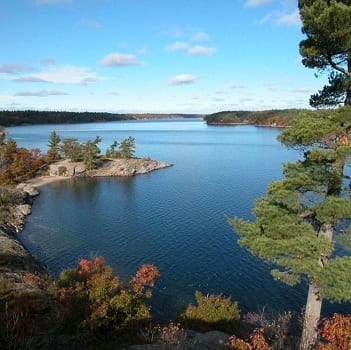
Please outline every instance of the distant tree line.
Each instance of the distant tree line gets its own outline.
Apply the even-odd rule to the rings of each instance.
[[[0,111],[0,125],[5,126],[11,126],[29,124],[54,124],[75,123],[106,122],[126,120],[149,119],[172,118],[186,118],[201,117],[203,116],[192,114],[153,114],[149,113],[145,114],[125,114],[101,112],[76,112],[54,111],[41,111],[28,110],[24,111]]]
[[[106,122],[133,119],[132,115],[121,114],[90,112],[70,112],[48,111],[38,111],[28,110],[26,111],[4,111],[0,112],[0,125],[7,126],[29,124],[50,124],[73,123],[102,122]]]
[[[284,109],[282,110],[275,110],[253,111],[224,111],[211,114],[204,117],[205,121],[209,124],[242,124],[255,125],[274,126],[281,127],[290,126],[293,120],[295,120],[298,114],[305,110],[299,109]]]

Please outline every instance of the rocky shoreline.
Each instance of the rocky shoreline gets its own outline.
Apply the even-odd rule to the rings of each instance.
[[[0,280],[1,284],[6,284],[6,293],[11,294],[20,291],[32,292],[41,290],[46,281],[50,280],[50,275],[46,266],[29,252],[18,239],[17,234],[22,231],[25,224],[26,217],[31,214],[31,208],[34,198],[39,195],[38,187],[43,186],[51,182],[74,177],[85,177],[89,176],[93,177],[112,176],[133,176],[137,174],[144,174],[171,166],[169,163],[146,159],[132,158],[134,159],[109,159],[100,161],[97,169],[91,170],[87,170],[82,163],[72,163],[67,160],[63,160],[59,162],[52,164],[49,169],[49,175],[38,177],[20,184],[14,189],[6,189],[6,196],[10,197],[13,202],[11,208],[6,212],[7,218],[6,223],[0,223]]]
[[[18,239],[17,235],[24,227],[26,215],[30,215],[33,198],[39,194],[38,190],[31,186],[25,184],[21,184],[15,189],[7,189],[6,195],[10,196],[14,202],[11,208],[8,209],[6,214],[8,218],[7,223],[0,223],[0,272],[1,298],[11,298],[13,296],[25,293],[32,296],[45,294],[47,285],[51,278],[48,270],[45,264],[40,261],[29,252]]]
[[[127,176],[133,176],[137,174],[145,174],[155,170],[169,167],[172,164],[146,159],[120,159],[116,160],[108,160],[100,163],[98,169],[88,170],[80,163],[71,163],[66,160],[51,165],[49,175],[35,178],[25,183],[19,184],[16,189],[7,189],[13,198],[17,198],[8,214],[9,219],[7,223],[0,224],[0,298],[11,300],[14,296],[25,295],[30,296],[32,300],[36,300],[36,317],[42,323],[48,322],[52,309],[48,287],[52,280],[48,269],[45,264],[32,255],[19,240],[17,235],[24,227],[26,216],[30,215],[34,197],[39,195],[38,187],[42,186],[54,181],[76,177]],[[167,345],[169,349],[195,349],[199,350],[222,349],[224,344],[229,341],[229,335],[223,332],[215,331],[200,333],[188,330],[184,330],[182,341]],[[158,350],[164,349],[165,343],[155,343],[151,344],[128,346],[124,350]]]
[[[149,159],[121,159],[111,160],[99,160],[98,168],[92,171],[87,170],[82,163],[71,163],[67,160],[52,164],[47,175],[34,178],[13,188],[0,186],[1,205],[0,238],[0,300],[6,305],[14,302],[25,303],[30,299],[30,317],[37,327],[38,334],[42,334],[43,329],[47,329],[51,317],[55,312],[55,304],[52,300],[52,278],[47,266],[33,255],[19,240],[18,233],[23,230],[27,216],[31,214],[31,208],[34,198],[39,195],[38,188],[51,182],[74,177],[91,176],[132,176],[138,174],[145,174],[149,172],[171,166],[170,164]],[[61,343],[60,337],[54,341]],[[70,342],[70,337],[62,337]],[[11,337],[12,342],[17,341]]]

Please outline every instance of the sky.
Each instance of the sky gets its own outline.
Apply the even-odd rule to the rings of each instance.
[[[0,110],[28,110],[86,111],[128,113],[210,113],[232,110],[256,110],[309,107],[309,97],[323,86],[326,78],[315,78],[314,71],[302,65],[298,46],[303,36],[296,0],[1,0],[0,5]]]

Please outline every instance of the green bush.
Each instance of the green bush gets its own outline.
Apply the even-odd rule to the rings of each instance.
[[[180,317],[181,321],[185,326],[202,331],[214,330],[233,331],[236,326],[236,322],[240,317],[240,313],[237,302],[232,302],[230,297],[224,297],[221,295],[204,295],[200,292],[196,290],[195,295],[197,305],[189,304],[184,312]]]

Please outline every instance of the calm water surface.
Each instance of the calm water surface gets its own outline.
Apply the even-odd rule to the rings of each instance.
[[[222,293],[238,301],[242,312],[255,311],[263,307],[277,311],[287,310],[300,311],[305,302],[306,290],[303,286],[292,288],[273,280],[270,275],[270,267],[238,246],[236,235],[226,223],[224,216],[252,218],[251,210],[256,199],[265,193],[267,185],[273,180],[281,178],[282,163],[299,159],[298,152],[284,149],[276,140],[279,130],[249,126],[225,127],[207,126],[201,119],[185,120],[139,121],[67,125],[50,125],[17,127],[6,129],[21,147],[38,147],[45,151],[49,134],[53,129],[63,138],[75,136],[82,142],[100,135],[104,141],[100,144],[103,153],[115,139],[120,140],[132,135],[136,140],[136,155],[171,162],[174,167],[130,178],[79,179],[62,181],[43,187],[33,207],[33,214],[29,217],[21,239],[30,250],[46,263],[55,277],[64,268],[75,266],[80,258],[96,255],[104,256],[106,260],[123,280],[128,280],[142,263],[152,263],[158,266],[162,275],[158,282],[153,299],[153,310],[159,320],[167,321],[192,300],[196,290],[206,293]]]

